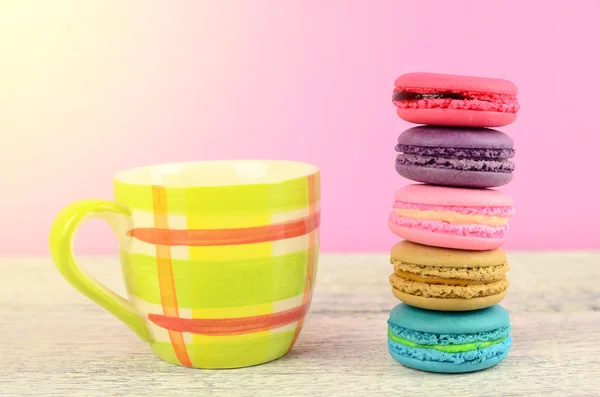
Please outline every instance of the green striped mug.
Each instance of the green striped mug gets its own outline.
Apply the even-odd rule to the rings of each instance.
[[[54,262],[61,273],[75,288],[113,314],[149,343],[154,353],[170,363],[199,368],[235,368],[264,363],[283,356],[291,349],[297,339],[310,304],[317,269],[320,215],[320,170],[313,165],[289,161],[263,160],[239,160],[164,164],[131,169],[118,173],[114,179],[114,201],[98,200],[82,200],[65,207],[54,221],[50,235],[50,246]],[[71,246],[78,226],[89,217],[100,218],[109,223],[118,237],[121,262],[128,298],[119,296],[82,271],[75,261]]]

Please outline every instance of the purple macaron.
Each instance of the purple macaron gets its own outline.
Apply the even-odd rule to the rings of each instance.
[[[461,187],[486,188],[502,186],[511,181],[514,165],[509,159],[514,157],[513,141],[509,136],[497,130],[485,128],[460,128],[433,126],[416,126],[403,132],[398,139],[396,165],[396,170],[401,176],[414,181],[437,185]]]

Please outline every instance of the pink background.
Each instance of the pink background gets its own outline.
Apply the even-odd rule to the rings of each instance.
[[[394,191],[408,182],[394,172],[396,136],[410,125],[397,118],[391,99],[394,78],[406,72],[428,71],[509,78],[519,86],[522,109],[516,123],[502,129],[513,137],[517,151],[515,180],[503,189],[515,196],[518,214],[512,221],[507,249],[600,249],[598,184],[600,136],[600,60],[598,53],[600,3],[596,1],[543,2],[507,1],[275,1],[68,1],[36,2],[23,0],[0,2],[0,51],[2,58],[0,81],[0,217],[2,221],[0,255],[47,254],[47,234],[54,215],[66,204],[80,198],[112,198],[111,178],[117,171],[134,166],[172,161],[235,158],[272,158],[301,160],[321,166],[323,201],[322,251],[387,251],[396,240],[385,224]],[[91,254],[116,253],[116,243],[107,226],[90,222],[77,242],[77,251]]]

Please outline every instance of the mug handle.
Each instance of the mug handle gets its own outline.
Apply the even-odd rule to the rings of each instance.
[[[72,247],[74,237],[80,225],[86,220],[93,218],[101,219],[109,224],[119,239],[121,246],[128,238],[125,234],[126,226],[131,220],[131,212],[126,206],[107,200],[81,200],[66,206],[56,217],[51,228],[49,242],[52,258],[59,271],[68,282],[84,295],[101,306],[124,323],[144,341],[150,341],[149,332],[144,320],[130,302],[109,289],[89,275],[76,263]]]

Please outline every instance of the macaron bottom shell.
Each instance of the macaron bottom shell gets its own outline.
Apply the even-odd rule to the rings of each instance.
[[[467,299],[451,298],[437,298],[418,296],[402,292],[395,288],[392,288],[392,292],[395,297],[401,301],[411,306],[427,310],[448,311],[467,311],[483,309],[494,305],[500,302],[505,298],[507,291],[503,291],[500,293],[488,296]]]
[[[434,185],[476,188],[486,188],[497,187],[505,185],[511,181],[513,176],[512,173],[483,172],[436,168],[396,164],[395,168],[398,174],[405,178],[415,181]]]
[[[505,241],[505,237],[499,238],[489,238],[465,236],[440,233],[397,225],[388,220],[388,226],[391,231],[398,236],[412,242],[418,243],[431,246],[467,250],[490,250],[501,247]]]
[[[517,118],[517,114],[491,111],[477,110],[451,109],[443,109],[439,108],[427,109],[397,108],[397,113],[400,118],[410,123],[446,126],[465,127],[499,127],[506,126],[514,122]]]
[[[388,347],[390,355],[399,363],[407,367],[427,372],[442,373],[465,373],[483,370],[494,366],[503,361],[508,355],[509,349],[506,349],[495,356],[481,361],[466,362],[461,364],[457,364],[445,362],[428,361],[424,361],[406,356],[397,352],[392,344],[393,342],[388,342]]]

